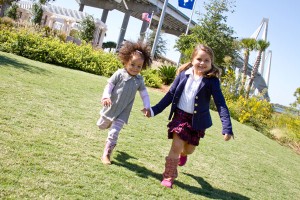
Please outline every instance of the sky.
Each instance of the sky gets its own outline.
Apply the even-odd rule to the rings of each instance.
[[[268,50],[272,50],[272,55],[269,85],[269,94],[271,103],[276,103],[288,106],[297,99],[293,95],[297,88],[300,87],[300,69],[297,58],[300,58],[300,51],[298,50],[300,46],[300,40],[298,39],[300,35],[300,22],[299,24],[300,15],[299,11],[300,5],[300,0],[294,0],[276,1],[272,0],[236,0],[233,14],[229,12],[222,14],[227,16],[227,26],[232,27],[235,32],[234,36],[240,38],[248,38],[255,32],[260,25],[263,18],[269,18],[267,39],[270,43]],[[113,10],[109,12],[106,24],[108,29],[104,42],[109,41],[117,42],[124,14],[116,10]],[[131,16],[129,22],[125,36],[125,40],[131,40],[135,41],[138,39],[142,21]],[[174,45],[178,37],[168,34],[163,34],[163,39],[167,41],[167,51],[165,57],[166,57],[178,63],[180,53],[174,49]],[[80,5],[74,0],[56,0],[52,4],[63,7],[78,10]],[[196,0],[195,12],[200,13],[200,15],[193,13],[193,20],[197,22],[205,10],[203,3],[209,1]],[[101,19],[102,9],[85,6],[83,11],[97,18]],[[192,11],[178,6],[178,0],[169,0],[167,1],[187,16],[190,17]],[[252,52],[249,63],[253,65],[255,61],[256,52]],[[265,73],[268,65],[268,61],[265,62]],[[260,34],[258,39],[262,39]]]

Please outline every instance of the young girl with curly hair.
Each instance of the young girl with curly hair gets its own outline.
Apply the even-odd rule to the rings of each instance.
[[[101,159],[104,164],[111,164],[111,158],[112,152],[117,143],[118,137],[122,128],[125,123],[128,123],[128,119],[132,108],[137,91],[139,91],[140,96],[143,101],[144,109],[150,109],[150,100],[143,78],[140,74],[141,70],[144,69],[151,64],[150,49],[146,44],[139,42],[132,42],[126,41],[120,49],[118,54],[121,61],[125,68],[118,70],[109,78],[104,90],[101,101],[103,107],[100,113],[100,117],[96,124],[101,130],[109,129],[103,154]]]

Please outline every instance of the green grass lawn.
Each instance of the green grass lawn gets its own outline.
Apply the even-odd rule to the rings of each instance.
[[[99,101],[107,78],[43,63],[33,61],[0,51],[0,199],[223,199],[245,199],[296,200],[300,199],[300,156],[288,148],[282,146],[258,132],[233,120],[235,139],[225,143],[221,134],[221,124],[217,113],[212,112],[214,126],[207,130],[206,136],[200,143],[194,154],[190,156],[187,165],[179,168],[179,175],[172,190],[160,186],[161,177],[164,167],[164,159],[168,152],[171,140],[167,139],[166,128],[169,109],[154,118],[145,118],[140,111],[142,107],[142,102],[138,94],[128,124],[121,132],[118,144],[113,155],[113,164],[105,167],[100,160],[106,137],[108,131],[100,131],[95,124],[101,107]],[[151,103],[156,104],[164,94],[156,90],[149,89]]]

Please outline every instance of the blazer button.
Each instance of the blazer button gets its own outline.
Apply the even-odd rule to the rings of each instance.
[[[198,99],[198,96],[196,96],[195,99]]]
[[[198,106],[197,102],[195,105],[196,106]]]
[[[194,111],[195,115],[197,112],[198,111]]]

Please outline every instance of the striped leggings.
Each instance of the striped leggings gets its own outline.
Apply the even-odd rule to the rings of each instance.
[[[121,130],[125,122],[119,119],[114,119],[116,120],[112,121],[102,116],[101,116],[97,122],[97,126],[102,130],[110,128],[108,134],[106,141],[112,145],[116,145],[117,143],[118,137]]]

